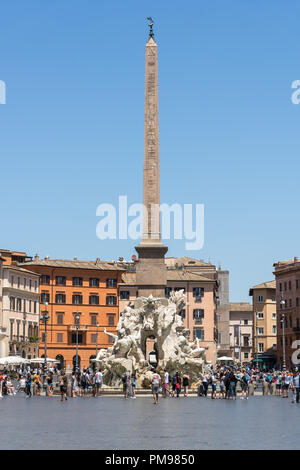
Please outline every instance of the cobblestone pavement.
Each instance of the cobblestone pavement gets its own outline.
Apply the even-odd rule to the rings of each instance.
[[[15,397],[6,397],[0,400],[0,449],[163,449],[300,449],[300,404],[292,404],[290,399],[283,399],[272,396],[250,397],[248,401],[244,400],[231,401],[200,398],[160,399],[159,406],[154,406],[151,397],[138,398],[134,400],[117,397],[87,398],[68,399],[65,403],[58,398],[33,397],[29,399],[19,394]]]

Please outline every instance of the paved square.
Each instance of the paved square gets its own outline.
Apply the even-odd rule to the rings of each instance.
[[[300,405],[292,404],[290,398],[287,400],[272,396],[262,396],[252,397],[248,400],[229,401],[200,398],[161,399],[158,406],[154,406],[150,397],[125,400],[119,397],[85,398],[70,399],[62,403],[59,398],[34,397],[27,399],[21,395],[14,397],[6,397],[0,401],[0,449],[156,449],[300,449]]]

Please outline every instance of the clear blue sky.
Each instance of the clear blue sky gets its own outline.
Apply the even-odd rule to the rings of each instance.
[[[0,140],[1,174],[0,192],[1,226],[0,247],[25,251],[55,258],[107,259],[130,258],[134,251],[134,241],[101,241],[96,238],[96,206],[103,202],[116,203],[119,195],[128,194],[129,204],[142,200],[144,75],[144,48],[147,37],[146,17],[150,15],[155,19],[155,35],[159,50],[159,73],[161,201],[171,203],[205,203],[205,246],[200,252],[184,252],[184,241],[168,241],[170,256],[187,255],[207,259],[230,270],[231,301],[248,301],[249,286],[272,279],[272,262],[299,254],[299,161],[300,106],[291,103],[291,82],[300,78],[299,1],[268,0],[160,1],[38,0],[16,0],[1,4],[0,53],[0,78],[7,84],[7,105],[0,105]]]

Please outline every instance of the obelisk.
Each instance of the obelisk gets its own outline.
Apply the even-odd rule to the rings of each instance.
[[[149,28],[150,27],[149,39],[146,45],[145,60],[145,98],[144,121],[144,163],[143,186],[143,202],[144,206],[143,227],[143,234],[141,242],[136,248],[139,256],[136,267],[136,281],[138,289],[138,296],[148,296],[151,294],[156,297],[165,297],[166,277],[166,269],[164,260],[164,256],[168,248],[162,244],[160,230],[160,215],[159,211],[160,199],[160,179],[159,156],[159,138],[158,115],[158,78],[157,55],[157,45],[154,39],[153,26],[153,22],[151,18],[147,18],[150,20]]]

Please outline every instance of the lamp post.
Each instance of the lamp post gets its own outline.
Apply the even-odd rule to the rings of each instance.
[[[255,311],[255,318],[256,322],[255,320],[256,337],[256,369],[258,369],[258,313],[256,308]]]
[[[47,366],[47,324],[50,317],[48,314],[47,309],[48,302],[46,301],[44,302],[45,310],[41,316],[40,319],[44,324],[45,330],[44,352],[44,387],[45,385],[46,376]],[[46,396],[47,394],[47,386],[46,388]]]
[[[97,321],[96,326],[97,327],[96,332],[96,357],[97,359],[98,351],[98,335],[99,321]]]
[[[80,317],[77,313],[77,315],[75,315],[76,335],[76,356],[75,371],[77,375],[79,371],[78,362],[78,339],[79,321]]]
[[[280,321],[282,325],[282,332],[283,348],[282,346],[283,354],[283,360],[282,367],[285,372],[286,368],[286,361],[285,342],[285,316],[284,312],[282,312]],[[281,304],[283,309],[285,305],[285,300],[284,302],[282,291],[281,293],[281,295],[280,306]]]

